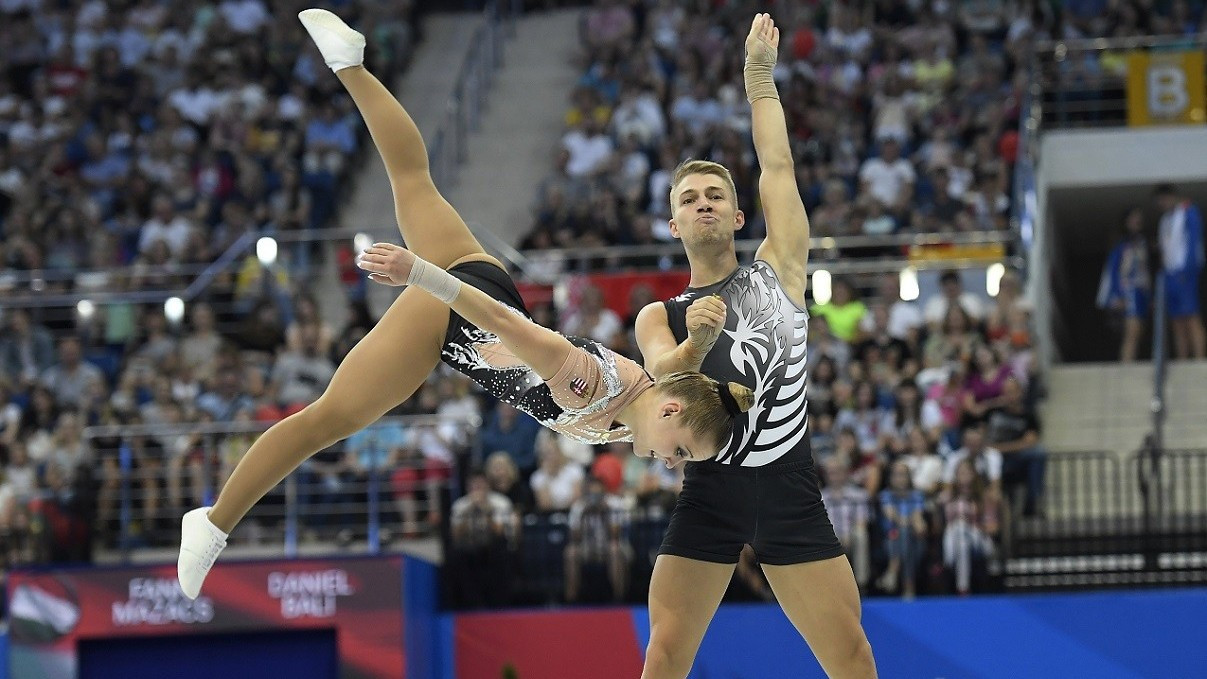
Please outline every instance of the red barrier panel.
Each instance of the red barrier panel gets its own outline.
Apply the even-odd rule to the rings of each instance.
[[[633,287],[642,284],[650,286],[655,300],[665,300],[680,294],[686,286],[690,276],[687,270],[650,272],[602,273],[566,276],[563,283],[568,286],[570,308],[576,308],[579,294],[584,286],[590,284],[600,288],[604,295],[604,304],[623,318],[629,314],[629,296]],[[531,307],[551,303],[553,299],[553,285],[518,283],[517,286],[526,304]]]
[[[631,611],[624,609],[609,610],[514,613],[481,613],[456,615],[454,638],[457,677],[476,678],[515,676],[525,679],[602,679],[635,678],[641,674],[643,663]]]

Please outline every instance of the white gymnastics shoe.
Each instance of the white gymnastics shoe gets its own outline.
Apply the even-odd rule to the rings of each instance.
[[[198,595],[202,585],[217,557],[225,547],[228,535],[215,526],[208,518],[209,507],[203,507],[186,512],[182,520],[181,546],[178,561],[178,579],[182,590],[189,599],[195,599]]]
[[[362,64],[366,41],[363,35],[349,27],[344,21],[330,11],[319,9],[306,9],[298,14],[299,19],[315,43],[329,68],[334,72]]]

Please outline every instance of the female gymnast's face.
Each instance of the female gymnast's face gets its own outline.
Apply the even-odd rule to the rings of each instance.
[[[633,429],[634,436],[633,445],[634,452],[637,456],[661,460],[668,468],[673,469],[683,463],[711,459],[717,453],[699,437],[679,422],[679,404],[672,402],[660,404],[657,412],[642,426]]]
[[[735,231],[744,224],[744,215],[737,207],[724,179],[718,175],[697,173],[685,176],[674,189],[675,210],[670,224],[672,235],[681,239],[687,245],[719,243],[733,240]]]

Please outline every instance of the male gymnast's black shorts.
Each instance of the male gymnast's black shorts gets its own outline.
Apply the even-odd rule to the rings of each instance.
[[[761,467],[746,467],[708,462],[688,463],[686,478],[659,553],[716,563],[736,564],[744,544],[751,544],[761,564],[788,565],[828,559],[844,554],[820,497],[817,475],[811,462],[801,461]]]

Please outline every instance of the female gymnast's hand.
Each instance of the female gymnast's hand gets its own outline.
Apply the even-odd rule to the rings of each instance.
[[[695,300],[688,308],[686,312],[686,324],[689,334],[689,339],[696,348],[705,352],[712,348],[725,324],[727,309],[723,299],[716,295],[709,295]]]
[[[374,281],[385,285],[398,286],[406,285],[410,273],[416,258],[414,254],[405,248],[389,243],[379,243],[373,245],[357,256],[356,263],[359,268],[369,272],[369,278]]]

